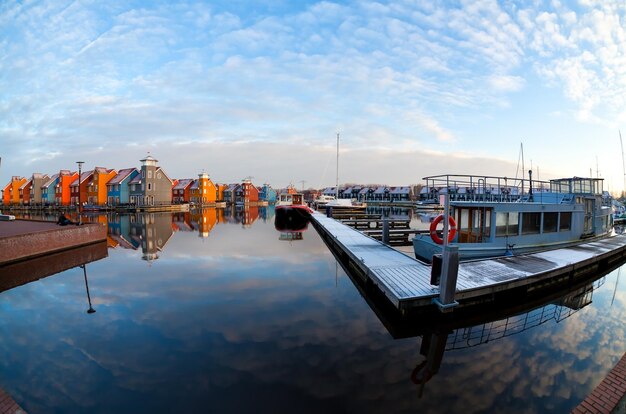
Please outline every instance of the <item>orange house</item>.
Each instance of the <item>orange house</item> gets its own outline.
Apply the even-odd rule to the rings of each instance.
[[[216,200],[219,201],[224,201],[224,192],[228,187],[228,185],[224,184],[218,184],[216,187]]]
[[[32,186],[32,179],[33,178],[29,179],[23,184],[19,187],[19,200],[20,204],[25,205],[31,204],[30,203],[30,197]]]
[[[114,177],[118,174],[115,169],[108,169],[101,167],[95,167],[95,168],[87,186],[87,203],[93,205],[103,205],[107,203],[107,188],[106,184]]]
[[[13,176],[9,184],[4,188],[3,195],[3,204],[7,205],[12,204],[20,204],[20,187],[27,182],[27,178],[17,176]]]
[[[200,173],[197,181],[192,184],[190,188],[190,200],[199,204],[215,203],[217,195],[216,185],[210,180],[209,176],[205,173]]]
[[[71,200],[70,187],[73,182],[77,180],[78,176],[78,172],[72,172],[69,170],[61,170],[59,173],[59,178],[55,187],[55,203],[59,205],[69,206]]]
[[[72,205],[79,204],[85,204],[87,200],[87,187],[90,182],[93,171],[83,171],[80,177],[73,181],[70,186],[70,201]]]

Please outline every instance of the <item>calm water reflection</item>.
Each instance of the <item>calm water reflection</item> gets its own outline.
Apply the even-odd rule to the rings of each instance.
[[[594,292],[584,287],[563,299],[554,298],[534,309],[517,309],[517,315],[495,314],[442,323],[423,320],[395,320],[366,288],[354,284],[312,228],[300,234],[275,231],[271,209],[207,210],[201,213],[91,216],[91,220],[109,223],[109,257],[72,269],[0,293],[0,333],[0,385],[30,413],[65,412],[433,412],[568,412],[593,389],[626,351],[626,275],[619,269],[593,282]],[[85,274],[95,314],[89,313]]]

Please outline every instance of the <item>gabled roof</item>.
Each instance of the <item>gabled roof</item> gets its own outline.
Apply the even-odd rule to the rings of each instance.
[[[370,190],[370,188],[368,187],[363,187],[359,192],[359,194],[367,194]]]
[[[173,182],[173,181],[165,172],[161,167],[157,167],[156,172],[156,173],[161,172],[172,184]]]
[[[184,189],[190,185],[194,183],[194,181],[198,181],[197,180],[191,179],[179,179],[177,184],[172,188],[175,190]]]
[[[141,174],[137,174],[128,184],[140,184],[142,179],[142,178]]]
[[[395,194],[410,194],[410,187],[398,186],[400,187],[396,187],[391,190],[390,193]]]
[[[98,172],[100,174],[107,174],[112,172],[116,170],[112,169],[108,169],[104,167],[95,167],[94,170],[94,172]]]
[[[383,186],[379,186],[374,192],[374,194],[384,194],[388,188],[389,187]]]
[[[127,168],[118,171],[117,175],[112,178],[107,184],[110,185],[116,185],[121,183],[129,177],[133,172],[138,170],[135,168]]]
[[[30,186],[32,183],[32,179],[33,178],[29,179],[23,184],[18,188],[21,190],[22,190],[27,187],[25,186]]]
[[[70,184],[70,187],[77,187],[80,181],[80,183],[81,183],[88,179],[92,176],[93,172],[93,170],[89,170],[89,171],[82,172],[80,177],[79,180],[75,180],[74,182]]]
[[[42,188],[46,187],[46,188],[53,184],[54,182],[58,180],[59,174],[54,174],[47,182],[42,185]]]
[[[199,188],[199,180],[195,179],[197,180],[193,180],[191,184],[190,190],[194,190]]]

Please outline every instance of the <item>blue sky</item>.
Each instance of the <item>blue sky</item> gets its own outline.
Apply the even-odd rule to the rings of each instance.
[[[194,177],[204,169],[217,182],[237,182],[246,177],[280,186],[290,183],[316,187],[335,183],[335,133],[341,133],[340,182],[418,184],[423,176],[446,173],[464,173],[515,176],[522,142],[527,170],[531,163],[539,179],[600,173],[612,191],[622,190],[624,180],[618,131],[626,128],[626,7],[623,3],[586,0],[575,2],[513,2],[477,1],[427,2],[406,0],[389,2],[247,1],[191,2],[101,2],[95,1],[1,2],[0,12],[0,182],[7,183],[11,176],[76,168],[75,160],[85,161],[87,169],[99,166],[119,169],[137,165],[149,151],[172,178]]]

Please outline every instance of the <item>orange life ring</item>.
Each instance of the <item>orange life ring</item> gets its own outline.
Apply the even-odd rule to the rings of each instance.
[[[435,243],[440,245],[443,244],[443,240],[437,233],[437,226],[443,219],[445,215],[438,215],[432,222],[430,226],[430,234],[431,238]],[[449,215],[448,218],[449,229],[448,236],[448,243],[451,243],[454,239],[456,235],[456,223],[452,216]]]

